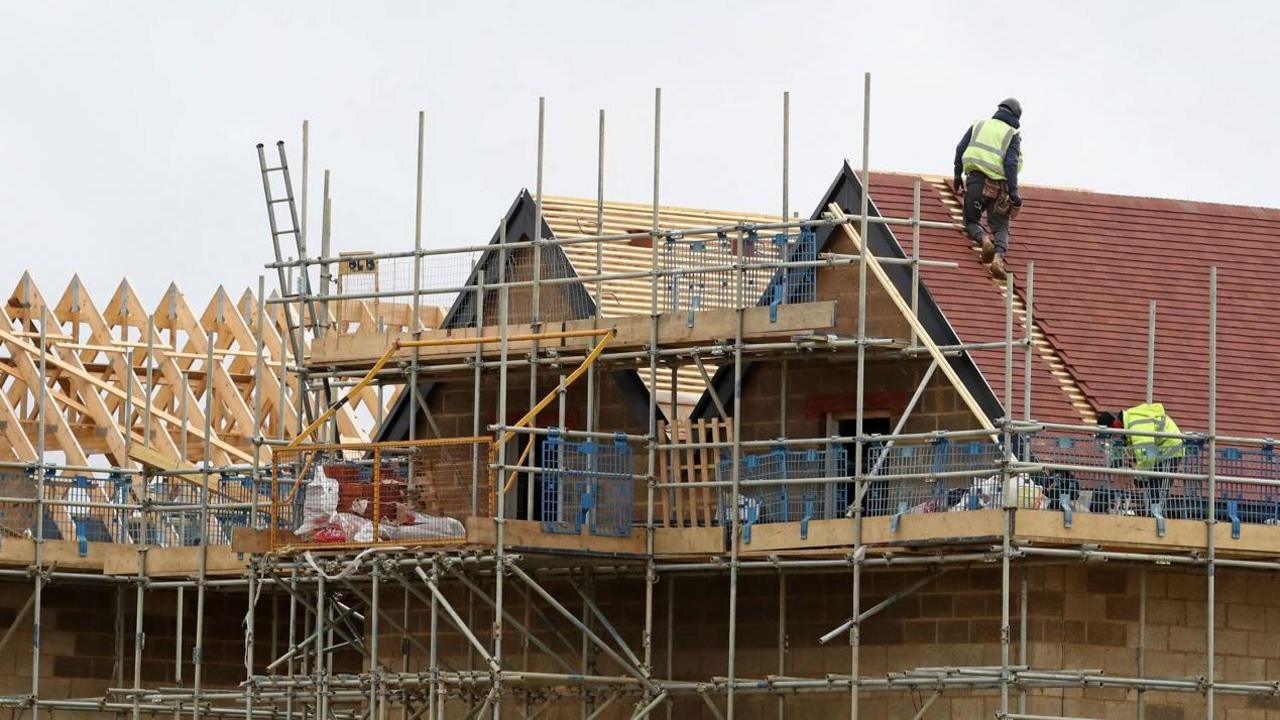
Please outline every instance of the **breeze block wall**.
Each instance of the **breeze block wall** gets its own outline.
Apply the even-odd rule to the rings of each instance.
[[[1090,669],[1125,678],[1137,676],[1140,568],[1124,566],[1044,565],[1027,567],[1027,661],[1033,669]],[[1000,567],[949,571],[863,624],[860,654],[861,675],[875,677],[920,667],[1000,665]],[[662,575],[654,590],[654,675],[696,682],[726,676],[728,664],[728,572],[712,575]],[[1217,575],[1217,680],[1247,683],[1280,679],[1280,578],[1225,570]],[[823,646],[816,641],[851,615],[851,575],[847,572],[788,572],[785,675],[818,678],[849,673],[851,653],[845,636]],[[1146,675],[1199,678],[1205,669],[1205,575],[1147,568]],[[739,580],[737,677],[759,679],[778,674],[778,574],[743,574]],[[1136,690],[1071,688],[1028,691],[1027,713],[1116,720],[1136,718]],[[638,656],[644,621],[644,586],[641,578],[596,576],[596,602]],[[534,602],[546,616],[524,610],[524,588],[512,578],[507,587],[508,611],[517,619],[531,618],[535,634],[576,667],[581,656],[566,649],[547,620],[576,647],[581,636],[541,601]],[[999,708],[998,691],[946,691],[924,718],[991,718]],[[1203,720],[1205,700],[1201,694],[1147,691],[1144,696],[1147,720]],[[788,718],[847,718],[850,696],[842,692],[786,695],[785,703]],[[862,691],[859,707],[864,718],[911,717],[930,693]],[[1215,720],[1273,720],[1280,717],[1280,699],[1218,695]],[[863,610],[918,579],[919,571],[870,571],[863,574]],[[558,667],[507,625],[505,645],[509,667],[554,672]],[[480,661],[442,616],[441,657],[453,667],[480,667]],[[776,717],[777,696],[741,693],[734,708],[739,717]],[[463,617],[473,616],[478,637],[489,643],[492,616],[477,598],[473,610],[456,588],[450,595]],[[709,720],[714,716],[698,697],[675,699],[673,717]],[[580,618],[583,604],[567,583],[549,578],[540,582]],[[1013,568],[1011,662],[1018,663],[1020,567]],[[561,700],[544,718],[580,718],[580,701]],[[399,668],[399,642],[393,633],[383,635],[384,662]],[[413,632],[425,641],[430,610],[417,606],[411,611]],[[592,668],[602,674],[623,674],[611,660],[597,653]],[[604,717],[628,718],[631,702],[619,700]],[[412,649],[410,671],[426,671],[427,657]],[[450,704],[449,718],[461,716],[464,702]],[[667,632],[669,607],[674,633]],[[669,642],[673,665],[666,667]]]
[[[119,597],[114,586],[54,580],[43,588],[41,623],[40,697],[47,699],[100,697],[111,687],[132,687],[133,680],[136,592],[129,586]],[[177,590],[148,590],[144,598],[142,676],[143,688],[190,686],[194,675],[192,653],[196,623],[196,590],[187,587],[183,598],[181,648],[178,637]],[[208,589],[205,600],[202,685],[207,688],[236,688],[244,679],[244,623],[248,596],[242,591]],[[16,632],[0,655],[0,695],[28,695],[31,691],[32,659],[32,618],[30,612],[19,622],[19,614],[33,591],[33,581],[7,580],[0,584],[0,635],[18,622]],[[263,673],[273,647],[282,654],[288,643],[288,597],[264,589],[255,614],[256,670]],[[358,669],[357,655],[341,652],[335,655],[335,668]],[[123,664],[117,660],[117,602],[124,603],[122,621]],[[55,711],[53,717],[115,716],[115,712]],[[175,665],[180,653],[182,666],[180,682]]]

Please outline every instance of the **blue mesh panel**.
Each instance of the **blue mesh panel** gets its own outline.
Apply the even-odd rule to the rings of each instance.
[[[771,306],[814,301],[816,297],[816,267],[778,268],[777,263],[785,262],[812,261],[816,259],[816,235],[807,229],[795,234],[760,235],[752,230],[742,236],[741,260],[748,265],[763,265],[739,271],[729,267],[738,261],[737,238],[723,233],[714,237],[683,238],[678,236],[669,237],[658,250],[661,270],[671,274],[664,276],[661,287],[663,311],[693,313],[700,309],[738,307],[737,287],[739,274],[743,282],[744,303]]]
[[[863,507],[864,514],[873,516],[901,513],[924,513],[998,506],[1003,489],[997,481],[1002,450],[996,443],[977,441],[954,442],[941,438],[924,444],[896,443],[878,443],[871,445],[866,473],[870,478]]]
[[[611,444],[600,444],[590,440],[578,443],[565,441],[554,431],[547,438],[542,447],[542,527],[545,532],[580,534],[584,523],[592,535],[625,537],[630,535],[634,510],[634,486],[633,457],[630,449],[621,438]]]
[[[790,450],[780,448],[763,453],[741,455],[739,466],[740,495],[740,517],[755,523],[789,522],[836,517],[844,511],[841,503],[847,504],[847,481],[827,479],[847,476],[847,453],[841,445],[829,448]],[[721,487],[719,494],[718,519],[723,523],[731,522],[732,489]],[[718,465],[718,480],[724,482],[732,481],[732,460],[724,457]],[[785,480],[793,482],[770,484],[750,483]]]

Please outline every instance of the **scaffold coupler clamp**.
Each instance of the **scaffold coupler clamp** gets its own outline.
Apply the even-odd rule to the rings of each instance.
[[[1163,503],[1156,501],[1150,503],[1150,512],[1156,523],[1156,529],[1158,537],[1164,537],[1166,533],[1166,518],[1164,512]]]

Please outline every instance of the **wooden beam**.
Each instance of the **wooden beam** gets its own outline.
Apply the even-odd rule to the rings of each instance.
[[[752,307],[744,311],[744,338],[751,340],[786,339],[796,334],[829,330],[836,325],[836,303],[831,300],[809,303],[777,306],[775,319],[770,318],[775,309],[768,307]],[[381,334],[329,335],[314,342],[307,362],[309,367],[326,368],[331,366],[355,369],[371,367],[394,341],[411,339],[409,333],[389,332]],[[733,309],[707,309],[695,313],[693,326],[689,327],[687,313],[665,313],[659,319],[659,336],[666,348],[711,345],[733,336],[737,311]],[[610,351],[644,348],[649,344],[650,321],[648,317],[631,316],[601,319],[600,329],[614,328],[618,335],[610,344]],[[420,360],[424,362],[453,362],[474,357],[475,346],[420,347]],[[499,335],[500,327],[486,326],[477,333],[476,328],[424,331],[420,339],[427,340]],[[541,350],[588,351],[593,343],[589,337],[539,342]],[[576,320],[543,324],[543,331],[591,329],[592,320]],[[530,325],[511,325],[508,332],[513,335],[537,332]],[[509,352],[523,352],[531,348],[532,342],[510,342]],[[500,349],[495,342],[484,347],[485,356],[496,357]],[[412,351],[406,348],[397,353],[395,360],[408,360]]]
[[[124,391],[97,378],[77,370],[69,364],[59,358],[51,356],[47,360],[48,364],[81,378],[110,394],[122,399],[125,395]],[[39,349],[15,336],[9,331],[0,329],[0,339],[7,340],[11,347],[25,350],[27,354],[39,355]],[[252,457],[224,441],[214,439],[213,445],[243,462],[250,462]],[[166,412],[153,408],[153,416],[178,427],[184,427],[180,420]],[[187,422],[185,429],[189,434],[197,437],[202,436],[203,430]],[[144,401],[140,398],[134,398],[134,404],[140,406]],[[15,357],[26,357],[21,353],[14,353]]]
[[[24,430],[23,425],[14,407],[4,393],[0,393],[0,425],[3,429],[3,433],[15,455],[18,461],[37,461],[37,454],[36,449]]]

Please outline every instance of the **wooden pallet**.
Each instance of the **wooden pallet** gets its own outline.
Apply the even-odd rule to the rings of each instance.
[[[658,453],[658,475],[660,482],[679,483],[702,483],[716,481],[720,449],[694,447],[700,442],[731,442],[732,421],[717,419],[707,420],[678,420],[673,424],[659,422],[658,437],[666,437],[675,447]],[[718,505],[718,492],[715,487],[692,486],[687,488],[665,488],[657,496],[655,525],[662,527],[709,527],[714,524]]]

